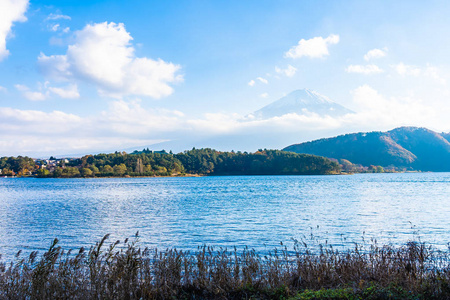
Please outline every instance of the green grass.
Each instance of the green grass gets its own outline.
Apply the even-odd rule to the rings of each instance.
[[[439,251],[421,242],[410,242],[401,247],[369,245],[364,248],[357,245],[352,249],[338,251],[330,247],[321,247],[316,251],[309,251],[307,245],[290,250],[284,248],[262,256],[249,248],[239,250],[216,249],[204,246],[192,253],[169,249],[161,251],[139,247],[137,234],[133,241],[116,242],[106,245],[108,235],[88,250],[82,249],[75,252],[62,250],[56,239],[47,252],[40,256],[35,252],[23,259],[19,253],[13,262],[0,262],[0,299],[293,299],[450,299],[450,253]]]

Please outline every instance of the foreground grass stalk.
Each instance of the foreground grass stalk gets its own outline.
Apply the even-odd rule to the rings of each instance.
[[[245,248],[240,252],[235,247],[233,252],[226,249],[203,246],[194,253],[184,252],[173,249],[162,251],[139,248],[137,234],[132,241],[114,242],[107,246],[108,234],[88,251],[82,248],[76,254],[63,251],[56,238],[50,248],[38,259],[36,251],[24,258],[18,253],[13,263],[0,262],[0,299],[283,299],[450,299],[450,251],[439,251],[421,242],[410,242],[401,247],[371,245],[367,248],[356,245],[354,249],[339,252],[330,246],[319,246],[317,251],[312,251],[305,245],[290,251],[285,247],[262,256],[251,249]]]

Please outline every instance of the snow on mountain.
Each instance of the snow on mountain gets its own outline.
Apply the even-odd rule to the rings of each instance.
[[[304,115],[317,114],[321,116],[326,116],[337,117],[354,112],[352,111],[329,99],[329,98],[309,89],[303,89],[301,90],[296,90],[284,97],[256,111],[252,115],[258,119],[266,119],[281,116],[286,114],[295,113],[299,115]]]

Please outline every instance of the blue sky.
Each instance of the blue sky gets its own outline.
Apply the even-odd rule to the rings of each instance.
[[[176,152],[192,146],[254,151],[259,148],[281,148],[293,143],[355,131],[386,130],[399,126],[423,126],[438,131],[450,131],[449,83],[450,78],[449,3],[444,1],[279,1],[53,1],[0,0],[0,155],[60,155],[129,149],[164,142],[154,147],[173,148]],[[293,91],[302,88],[312,89],[353,110],[354,114],[338,118],[313,115],[288,115],[262,121],[249,119],[249,114]]]

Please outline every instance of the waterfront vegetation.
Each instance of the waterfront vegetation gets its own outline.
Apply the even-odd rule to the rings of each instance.
[[[4,176],[12,176],[16,175],[21,176],[31,175],[36,169],[36,165],[34,159],[27,157],[20,156],[16,157],[0,157],[0,170],[1,170],[0,174]]]
[[[122,243],[118,241],[108,245],[107,236],[88,250],[81,249],[75,252],[64,251],[55,240],[48,251],[41,256],[34,252],[24,259],[19,252],[11,263],[0,262],[0,299],[450,299],[450,251],[439,251],[421,242],[410,242],[401,247],[379,246],[374,242],[368,245],[356,245],[351,249],[339,251],[330,246],[315,245],[312,250],[304,243],[296,244],[292,252],[282,245],[280,249],[262,255],[250,249],[216,249],[204,246],[192,253],[169,249],[164,251],[140,249],[137,234],[134,239]]]
[[[260,150],[254,153],[240,152],[223,152],[210,149],[198,149],[194,149],[176,154],[164,151],[156,152],[148,150],[138,151],[128,154],[124,152],[117,152],[108,154],[86,155],[80,158],[72,159],[56,159],[52,157],[48,160],[36,160],[26,157],[7,157],[1,158],[0,163],[1,174],[5,176],[28,176],[65,178],[82,177],[117,177],[140,176],[172,176],[195,175],[306,175],[335,174],[340,172],[339,164],[324,157],[273,150]]]

